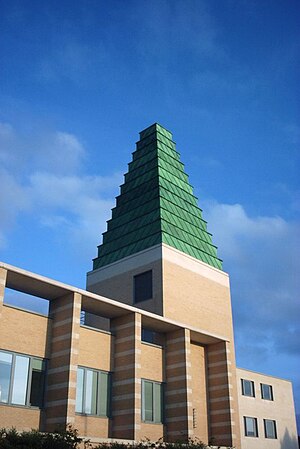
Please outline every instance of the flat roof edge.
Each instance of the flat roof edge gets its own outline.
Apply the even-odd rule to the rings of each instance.
[[[247,372],[256,374],[261,375],[263,376],[272,378],[277,379],[288,382],[292,384],[292,381],[289,379],[284,378],[277,376],[264,373],[257,371],[251,370],[249,369],[236,366],[237,371],[238,370],[245,371]]]
[[[184,323],[179,322],[129,305],[124,304],[116,300],[112,299],[75,287],[63,283],[41,275],[36,274],[0,261],[0,267],[21,277],[15,281],[16,287],[12,287],[12,289],[18,290],[18,288],[25,293],[32,294],[29,288],[22,287],[22,278],[32,279],[51,288],[61,290],[61,294],[66,294],[66,292],[81,294],[83,298],[87,298],[98,301],[111,306],[116,309],[123,310],[126,312],[138,313],[143,316],[158,321],[178,327],[188,329],[193,332],[221,341],[229,341],[227,337],[208,332],[200,328],[192,327]],[[46,299],[52,300],[54,298],[43,296]],[[40,288],[42,291],[42,284],[37,290]]]

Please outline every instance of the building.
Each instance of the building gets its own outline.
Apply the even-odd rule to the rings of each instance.
[[[142,132],[116,203],[91,271],[87,275],[87,290],[81,290],[5,264],[0,267],[0,425],[51,431],[60,424],[73,423],[81,434],[95,440],[103,438],[138,440],[147,437],[151,439],[180,440],[196,437],[207,443],[246,449],[259,448],[276,448],[293,449],[297,447],[295,416],[290,382],[236,369],[229,282],[229,276],[225,273],[195,197],[169,131],[155,123]],[[15,308],[3,303],[5,287],[30,294],[49,301],[49,316],[44,316]],[[282,411],[282,397],[286,406]]]

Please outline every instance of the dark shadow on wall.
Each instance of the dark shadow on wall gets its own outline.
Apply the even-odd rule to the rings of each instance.
[[[298,442],[298,438],[294,436],[291,436],[288,430],[289,429],[286,429],[283,437],[280,442],[281,446],[280,444],[281,449],[298,449],[299,447]]]

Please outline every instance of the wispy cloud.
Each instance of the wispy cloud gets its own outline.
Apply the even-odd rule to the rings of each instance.
[[[300,327],[299,323],[300,309],[300,276],[298,260],[298,255],[300,244],[300,227],[298,222],[288,221],[278,216],[258,216],[250,217],[241,204],[221,204],[213,201],[204,203],[205,217],[209,224],[209,230],[213,232],[214,242],[220,247],[219,254],[224,260],[224,269],[229,272],[231,279],[232,299],[238,363],[252,369],[267,371],[272,368],[271,360],[279,354],[285,365],[285,371],[289,367],[290,376],[295,382],[296,389],[300,391],[300,384],[297,375],[298,371],[297,360],[300,350]],[[280,371],[280,366],[277,365],[275,375],[284,376],[284,370]]]
[[[54,232],[65,233],[66,241],[88,248],[100,234],[99,223],[104,225],[113,204],[112,189],[121,182],[121,174],[114,174],[110,176],[93,176],[84,174],[84,163],[86,156],[85,148],[74,134],[58,131],[37,134],[32,137],[23,135],[8,124],[0,124],[0,158],[2,162],[1,176],[2,182],[2,193],[0,197],[0,246],[4,247],[10,243],[8,238],[13,227],[18,221],[22,214],[30,213],[33,218],[42,226],[46,226]]]

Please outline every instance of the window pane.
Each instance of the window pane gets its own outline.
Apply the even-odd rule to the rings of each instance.
[[[265,424],[265,437],[267,438],[271,438],[275,439],[277,437],[276,434],[276,426],[275,421],[271,420],[264,420]]]
[[[78,368],[77,373],[77,377],[76,396],[76,412],[81,413],[83,413],[83,387],[84,375],[84,371],[82,368]]]
[[[134,277],[134,298],[135,302],[147,300],[152,298],[152,271],[148,271],[135,276]]]
[[[16,356],[15,361],[15,365],[13,385],[12,400],[12,404],[25,405],[26,403],[26,397],[28,377],[29,361],[29,357],[20,356]]]
[[[30,401],[30,405],[40,407],[42,407],[43,403],[44,386],[45,368],[45,362],[40,359],[32,359],[32,377],[31,382]]]
[[[256,419],[254,418],[249,417],[245,417],[245,435],[248,436],[256,437],[257,435],[257,430]]]
[[[154,421],[158,423],[162,422],[162,388],[161,384],[154,383],[154,417],[155,417]]]
[[[85,383],[86,383],[85,388],[85,407],[84,412],[88,414],[96,414],[97,392],[97,373],[93,371],[89,370],[86,370]]]
[[[242,389],[243,395],[254,397],[254,384],[253,382],[248,380],[242,379]]]
[[[142,328],[142,338],[141,336],[142,341],[150,343],[154,343],[154,332],[148,329]]]
[[[151,382],[144,381],[144,417],[145,421],[153,421],[153,383]]]
[[[262,398],[268,400],[273,400],[272,390],[272,386],[270,385],[265,384],[261,384]]]
[[[8,401],[9,395],[9,389],[11,376],[12,358],[12,354],[9,354],[4,352],[0,352],[0,402],[5,403],[9,402]]]
[[[98,397],[98,414],[101,415],[108,416],[109,414],[109,387],[110,389],[109,382],[109,376],[107,373],[99,372],[99,376]]]

